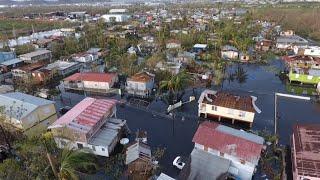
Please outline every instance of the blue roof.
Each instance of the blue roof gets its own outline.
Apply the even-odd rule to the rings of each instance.
[[[8,60],[0,63],[2,65],[8,66],[11,65],[16,64],[24,61],[20,60],[22,59],[16,58],[14,59]]]
[[[15,52],[0,52],[0,63],[4,62],[8,60],[14,59],[16,57],[14,53]]]

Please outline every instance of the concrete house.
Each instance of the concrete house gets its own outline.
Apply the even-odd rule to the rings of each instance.
[[[166,48],[169,49],[177,49],[181,48],[181,43],[179,41],[175,40],[169,40],[166,44]]]
[[[148,145],[138,141],[128,147],[126,151],[126,158],[125,163],[128,167],[128,170],[129,176],[138,175],[140,179],[144,179],[150,176],[153,168],[152,158],[151,153],[151,149]]]
[[[291,138],[291,144],[292,172],[294,180],[306,179],[311,180],[320,180],[320,172],[319,163],[320,159],[319,150],[320,137],[319,133],[320,129],[320,124],[298,124],[293,127],[293,132]]]
[[[264,140],[263,138],[254,134],[238,130],[216,123],[206,121],[200,124],[193,138],[194,146],[190,159],[182,171],[183,178],[181,179],[204,180],[219,179],[229,174],[237,179],[246,180],[251,180],[259,161],[261,152],[263,148]]]
[[[278,48],[280,50],[289,50],[293,49],[293,47],[297,45],[298,46],[303,46],[308,45],[309,41],[297,35],[292,35],[290,36],[281,36],[277,38],[276,43],[276,48]]]
[[[320,47],[318,46],[294,46],[293,48],[295,55],[309,56],[316,57],[320,57]]]
[[[232,46],[228,45],[224,46],[223,46],[221,50],[221,57],[224,59],[232,59],[232,60],[240,58],[239,57],[239,53],[238,49]]]
[[[98,99],[87,97],[75,106],[51,125],[48,127],[51,131],[53,133],[54,139],[58,147],[61,148],[68,147],[66,148],[85,149],[90,150],[90,153],[97,155],[108,157],[113,150],[116,145],[119,141],[122,134],[126,127],[126,121],[124,120],[114,118],[116,115],[116,101],[109,99]]]
[[[20,59],[26,63],[34,63],[42,61],[45,61],[50,62],[52,57],[51,51],[47,50],[36,50],[36,51],[20,55],[19,58]]]
[[[235,121],[239,121],[243,122],[248,123],[251,127],[253,123],[256,110],[259,114],[261,112],[255,104],[257,98],[253,96],[244,96],[236,95],[226,92],[220,91],[218,92],[210,90],[206,90],[202,92],[202,93],[198,101],[199,106],[198,115],[200,116],[204,116],[205,118],[209,117],[213,117],[217,118],[220,122],[221,118],[230,119],[234,123]]]
[[[90,72],[86,73],[76,73],[62,80],[62,84],[63,84],[65,90],[84,91],[94,93],[108,93],[110,90],[118,80],[118,75],[115,73],[99,73]]]
[[[139,96],[146,97],[150,96],[154,87],[154,79],[155,75],[148,72],[142,72],[134,75],[127,79],[126,86],[126,90],[128,94]]]
[[[6,117],[6,122],[11,124],[17,128],[23,131],[28,135],[37,135],[42,132],[46,130],[49,125],[53,123],[57,119],[57,115],[55,106],[53,101],[51,101],[26,94],[18,92],[12,92],[14,93],[0,94],[0,107],[3,106],[4,108],[4,113]]]

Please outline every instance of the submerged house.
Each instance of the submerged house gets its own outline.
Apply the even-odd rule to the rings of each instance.
[[[285,61],[287,68],[289,71],[288,77],[290,82],[297,82],[305,84],[310,84],[317,85],[320,81],[320,58],[308,56],[302,56],[296,55],[298,56],[284,56],[282,59]]]
[[[139,96],[146,97],[150,96],[154,87],[154,81],[155,75],[148,72],[141,72],[134,75],[127,79],[126,86],[126,90],[128,94]]]
[[[312,180],[316,180],[320,179],[320,169],[319,165],[320,157],[319,151],[320,135],[319,133],[320,129],[320,124],[298,124],[293,127],[293,132],[291,138],[291,145],[292,171],[293,179],[296,180],[305,179]]]
[[[113,150],[116,145],[119,141],[121,136],[125,131],[127,127],[125,120],[115,118],[116,114],[116,101],[109,99],[98,99],[87,97],[75,106],[51,125],[47,128],[53,133],[54,139],[58,147],[61,148],[68,147],[66,148],[85,149],[89,150],[92,154],[108,157]]]
[[[230,176],[236,179],[247,180],[251,180],[257,165],[258,165],[264,142],[263,138],[254,134],[239,130],[234,129],[220,124],[206,121],[200,124],[193,138],[194,148],[188,161],[181,172],[180,179],[197,180],[225,179]]]
[[[115,73],[100,73],[88,72],[86,73],[76,73],[64,79],[63,79],[62,83],[65,89],[69,91],[83,91],[91,93],[102,93],[102,94],[110,92],[111,89],[118,80],[118,75]]]
[[[19,92],[11,92],[13,93],[0,94],[0,107],[4,107],[4,114],[6,118],[6,122],[12,125],[23,132],[28,135],[39,135],[39,133],[45,132],[48,126],[53,123],[57,119],[57,115],[55,105],[53,101],[51,101]]]
[[[244,96],[236,95],[231,93],[219,91],[220,92],[210,90],[206,90],[202,92],[202,93],[198,101],[198,116],[204,116],[205,118],[210,117],[216,117],[219,121],[223,118],[230,119],[234,123],[235,121],[239,121],[243,122],[248,123],[251,127],[253,123],[255,114],[256,112],[260,113],[261,112],[255,104],[257,98],[253,96]]]

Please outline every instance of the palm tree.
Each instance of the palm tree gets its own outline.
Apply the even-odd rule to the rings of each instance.
[[[190,80],[190,78],[188,74],[184,71],[182,71],[176,75],[172,75],[170,79],[169,80],[165,80],[160,82],[160,89],[163,90],[168,90],[175,93],[182,90],[189,84]]]
[[[45,148],[47,157],[52,170],[55,177],[61,180],[72,179],[79,179],[77,174],[81,171],[85,171],[87,172],[92,169],[97,170],[98,166],[95,162],[95,160],[94,155],[90,154],[90,153],[83,150],[76,150],[67,146],[59,153],[57,149],[56,145],[53,139],[52,133],[48,132],[49,133],[45,133],[42,137],[42,141]],[[52,155],[54,154],[59,154],[56,156]]]
[[[77,173],[79,170],[83,170],[87,171],[93,168],[97,170],[97,164],[93,161],[95,161],[95,158],[90,154],[80,150],[75,150],[67,148],[64,148],[61,154],[60,165],[58,174],[58,178],[62,180],[71,179],[78,179],[78,177]]]

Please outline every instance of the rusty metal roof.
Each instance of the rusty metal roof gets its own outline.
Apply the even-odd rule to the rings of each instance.
[[[320,124],[302,124],[298,125],[293,126],[293,142],[292,146],[294,156],[293,158],[294,168],[299,175],[304,176],[316,177],[319,178],[320,176]]]

